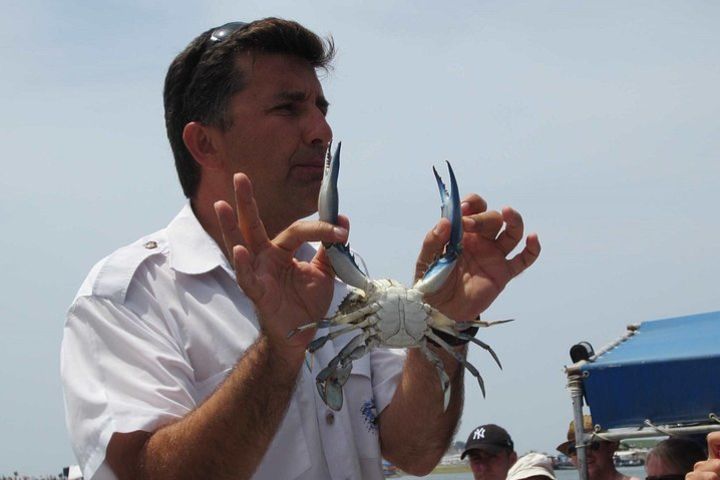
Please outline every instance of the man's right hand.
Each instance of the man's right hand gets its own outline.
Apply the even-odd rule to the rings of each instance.
[[[720,432],[713,432],[707,435],[708,460],[696,463],[692,472],[688,473],[686,476],[686,480],[718,480],[720,476]]]
[[[223,237],[227,256],[234,265],[238,284],[253,302],[258,312],[261,329],[274,347],[286,352],[302,353],[314,335],[316,329],[309,329],[287,339],[289,332],[302,325],[318,321],[326,314],[332,298],[334,274],[322,247],[310,262],[302,262],[294,258],[295,251],[304,243],[315,241],[330,243],[348,241],[348,220],[342,216],[340,227],[321,221],[296,221],[271,240],[260,218],[251,183],[246,175],[237,172],[234,177],[236,209],[224,201],[218,201],[214,205]]]

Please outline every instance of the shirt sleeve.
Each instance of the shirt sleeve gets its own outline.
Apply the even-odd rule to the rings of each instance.
[[[106,449],[113,433],[126,433],[141,430],[150,432],[183,417],[196,406],[193,384],[193,371],[183,352],[161,321],[150,318],[142,318],[125,306],[108,299],[91,296],[81,296],[76,299],[68,314],[61,350],[61,373],[65,397],[66,421],[73,447],[86,479],[115,479],[113,475],[104,463]]]
[[[397,385],[400,380],[406,356],[405,350],[395,349],[378,348],[371,351],[371,359],[370,359],[372,374],[372,385],[377,413],[379,415],[390,402],[395,392]]]

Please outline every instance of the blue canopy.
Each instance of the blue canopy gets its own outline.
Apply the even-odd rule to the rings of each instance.
[[[720,415],[720,378],[716,376],[720,371],[720,311],[701,314],[643,322],[637,330],[625,340],[582,367],[585,395],[593,417],[593,423],[605,430],[615,428],[642,426],[647,418],[655,425],[684,425],[709,422],[709,414],[714,413]]]

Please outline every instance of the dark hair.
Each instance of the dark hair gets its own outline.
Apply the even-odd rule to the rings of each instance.
[[[275,18],[264,18],[250,23],[238,29],[219,42],[212,43],[211,36],[216,27],[197,36],[171,63],[165,79],[164,94],[165,124],[179,178],[185,196],[190,198],[195,195],[201,175],[200,167],[186,147],[182,138],[184,128],[190,122],[195,121],[225,129],[233,125],[226,109],[230,98],[245,87],[246,78],[235,64],[235,58],[242,52],[250,52],[294,55],[306,60],[316,69],[328,70],[335,52],[332,38],[323,39],[296,22]]]
[[[652,456],[657,457],[674,470],[673,472],[667,472],[667,474],[674,473],[681,474],[685,474],[692,471],[695,463],[705,460],[707,456],[704,450],[703,445],[691,439],[678,437],[674,437],[659,442],[648,454],[648,459]]]

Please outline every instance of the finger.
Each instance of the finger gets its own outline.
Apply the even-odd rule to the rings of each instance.
[[[333,272],[333,268],[331,264],[325,248],[321,245],[312,261],[317,267],[329,274]],[[350,226],[349,218],[343,215],[338,215],[337,225],[348,230]]]
[[[487,210],[487,204],[485,200],[478,195],[473,193],[464,198],[461,204],[461,210],[463,215],[471,215],[483,212]]]
[[[443,253],[444,248],[450,237],[450,221],[442,217],[435,228],[428,232],[424,238],[420,253],[416,261],[415,277],[416,281],[424,275],[428,268],[437,257]]]
[[[235,213],[230,205],[225,201],[218,201],[214,203],[214,207],[223,240],[225,251],[225,255],[232,262],[232,254],[234,246],[242,243],[242,235],[240,231]]]
[[[533,233],[527,236],[525,248],[518,254],[509,261],[509,267],[514,278],[534,263],[537,259],[540,253],[541,248],[537,234]]]
[[[350,222],[348,217],[344,215],[338,215],[337,222],[337,226],[339,226],[349,231],[350,226]]]
[[[233,178],[237,211],[237,220],[247,248],[252,252],[257,253],[270,245],[269,239],[263,223],[260,218],[256,202],[254,197],[252,185],[248,177],[244,174],[240,173],[236,173]]]
[[[712,432],[707,435],[707,441],[708,459],[716,459],[720,458],[720,432]]]
[[[475,233],[489,240],[495,240],[503,225],[503,218],[501,213],[493,210],[463,217],[463,228],[466,233]]]
[[[705,461],[697,462],[694,466],[692,472],[696,479],[707,478],[707,476],[711,475],[717,480],[718,476],[718,472],[720,472],[720,461],[716,458],[712,458]],[[713,455],[710,452],[709,455]]]
[[[505,224],[505,228],[500,234],[497,239],[497,244],[501,251],[508,255],[519,243],[523,236],[524,225],[521,215],[516,211],[510,207],[506,207],[502,209],[502,214]]]
[[[241,245],[235,245],[232,251],[237,283],[246,295],[257,305],[262,299],[266,290],[263,285],[259,280],[252,267],[253,256],[248,249]]]
[[[685,480],[718,480],[718,474],[711,471],[699,471],[695,470],[689,473],[685,476]],[[699,463],[705,463],[704,461]]]
[[[319,221],[296,221],[278,235],[273,241],[274,244],[292,254],[300,245],[307,242],[346,243],[348,236],[348,230],[340,226],[317,220]]]

